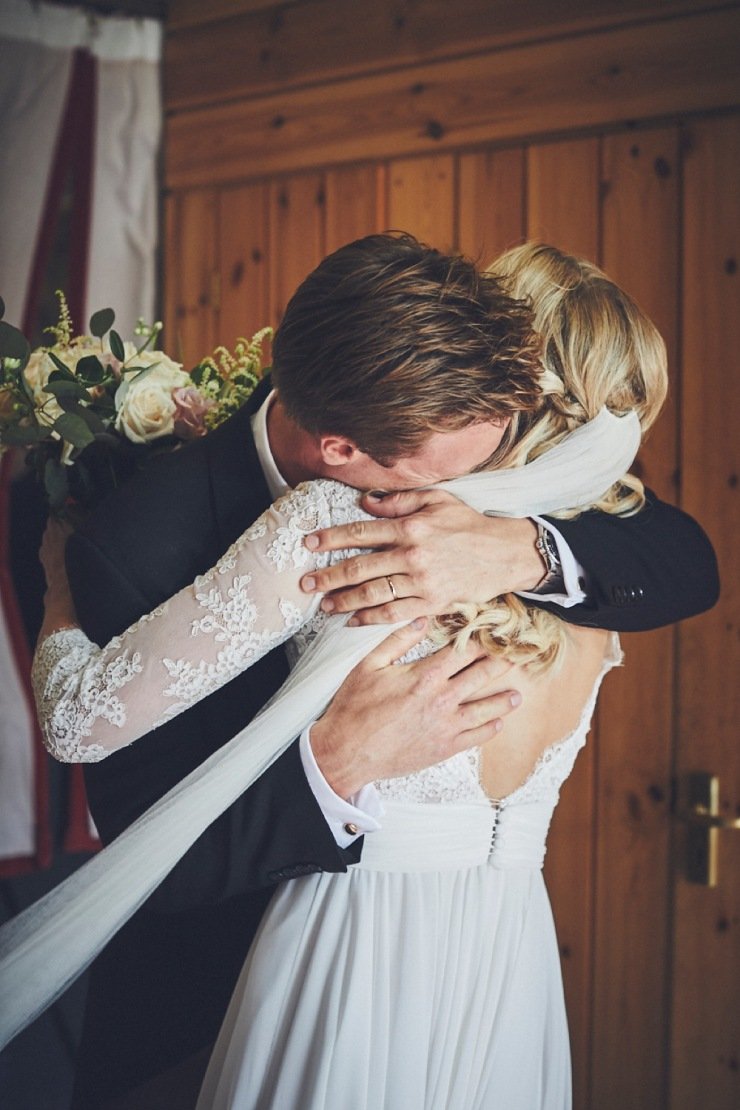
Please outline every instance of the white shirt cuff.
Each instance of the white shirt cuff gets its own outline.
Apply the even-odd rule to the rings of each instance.
[[[564,608],[568,608],[583,602],[587,599],[586,589],[587,581],[586,575],[584,570],[577,561],[565,539],[551,522],[538,517],[532,517],[534,521],[547,529],[555,541],[557,548],[563,576],[564,591],[560,593],[520,591],[517,595],[523,598],[538,600],[545,599]]]
[[[342,798],[329,786],[318,765],[310,745],[310,726],[300,735],[299,750],[305,774],[312,791],[339,847],[347,848],[359,837],[379,829],[383,808],[378,792],[372,784],[365,785],[348,800]]]

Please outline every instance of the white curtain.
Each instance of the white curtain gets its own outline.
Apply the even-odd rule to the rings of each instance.
[[[126,338],[131,337],[138,316],[154,321],[157,235],[157,162],[161,125],[160,77],[161,27],[153,20],[92,16],[84,11],[23,0],[1,0],[0,9],[0,293],[6,304],[6,320],[20,326],[28,305],[33,262],[44,218],[47,192],[67,103],[75,51],[85,50],[95,61],[95,101],[90,222],[84,319],[73,321],[83,331],[93,310],[109,306],[116,310],[116,329]],[[6,615],[13,599],[0,597],[0,860],[33,857],[35,846],[33,731],[24,693],[25,678]]]

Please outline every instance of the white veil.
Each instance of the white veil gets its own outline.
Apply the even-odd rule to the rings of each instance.
[[[272,700],[251,723],[162,798],[121,835],[64,882],[0,929],[0,1049],[65,990],[152,892],[205,829],[240,796],[323,710],[349,671],[393,629],[387,625],[347,628],[345,616],[331,619]],[[612,484],[627,472],[640,443],[640,422],[633,412],[619,419],[605,410],[529,465],[513,469],[483,472],[444,483],[442,487],[479,511],[514,517],[541,515],[563,508],[587,507],[599,499]]]

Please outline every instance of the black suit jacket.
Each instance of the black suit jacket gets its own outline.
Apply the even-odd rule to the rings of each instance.
[[[359,857],[360,846],[339,850],[305,779],[296,742],[250,790],[199,838],[188,854],[92,966],[77,1078],[75,1107],[94,1107],[168,1068],[214,1040],[248,947],[276,881],[319,870],[340,871]],[[249,418],[267,390],[264,386],[252,403],[214,433],[176,453],[155,458],[144,471],[101,506],[87,526],[71,538],[67,551],[68,572],[80,622],[88,635],[101,645],[206,570],[271,502],[255,450]],[[85,775],[90,807],[104,843],[110,840],[247,723],[282,683],[288,671],[283,649],[278,649],[200,704],[100,764],[86,765]]]
[[[113,941],[93,968],[80,1064],[77,1106],[91,1106],[167,1068],[214,1039],[249,943],[275,882],[315,870],[341,871],[358,857],[360,845],[345,853],[338,849],[307,785],[295,743],[270,770],[204,833],[145,906]],[[265,382],[247,407],[208,437],[152,461],[146,470],[105,502],[84,529],[71,538],[67,551],[68,572],[81,625],[101,645],[209,568],[271,501],[255,452],[249,418],[268,390]],[[590,575],[590,603],[567,610],[570,621],[620,630],[643,629],[678,620],[713,605],[717,592],[716,562],[707,537],[691,518],[651,496],[645,512],[623,521],[597,512],[557,525]],[[198,705],[100,764],[88,765],[85,773],[91,809],[104,841],[110,840],[209,754],[242,728],[280,685],[287,671],[281,648]]]

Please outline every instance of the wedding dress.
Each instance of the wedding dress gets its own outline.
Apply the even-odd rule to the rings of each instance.
[[[458,756],[417,775],[377,784],[385,805],[382,828],[365,839],[362,862],[345,875],[309,875],[279,887],[240,976],[203,1088],[198,1108],[249,1107],[302,1110],[365,1108],[552,1110],[569,1106],[569,1053],[557,947],[541,871],[547,831],[559,791],[586,736],[601,676],[620,658],[616,637],[611,637],[602,669],[575,730],[545,752],[523,785],[501,800],[488,799],[480,783],[477,751]],[[363,518],[355,490],[321,479],[291,491],[247,530],[212,570],[100,651],[77,629],[62,630],[40,644],[33,673],[40,715],[48,742],[61,758],[95,761],[203,697],[265,652],[292,637],[289,649],[300,659],[286,685],[261,715],[72,878],[2,930],[0,953],[0,1033],[7,1039],[57,995],[170,869],[196,837],[318,713],[353,664],[388,634],[388,627],[350,629],[323,614],[297,584],[305,572],[340,557],[309,553],[302,540],[309,531]],[[628,468],[640,438],[636,418],[617,419],[605,412],[527,468],[476,475],[446,485],[471,505],[519,515],[592,502]],[[432,650],[426,640],[415,654]]]

